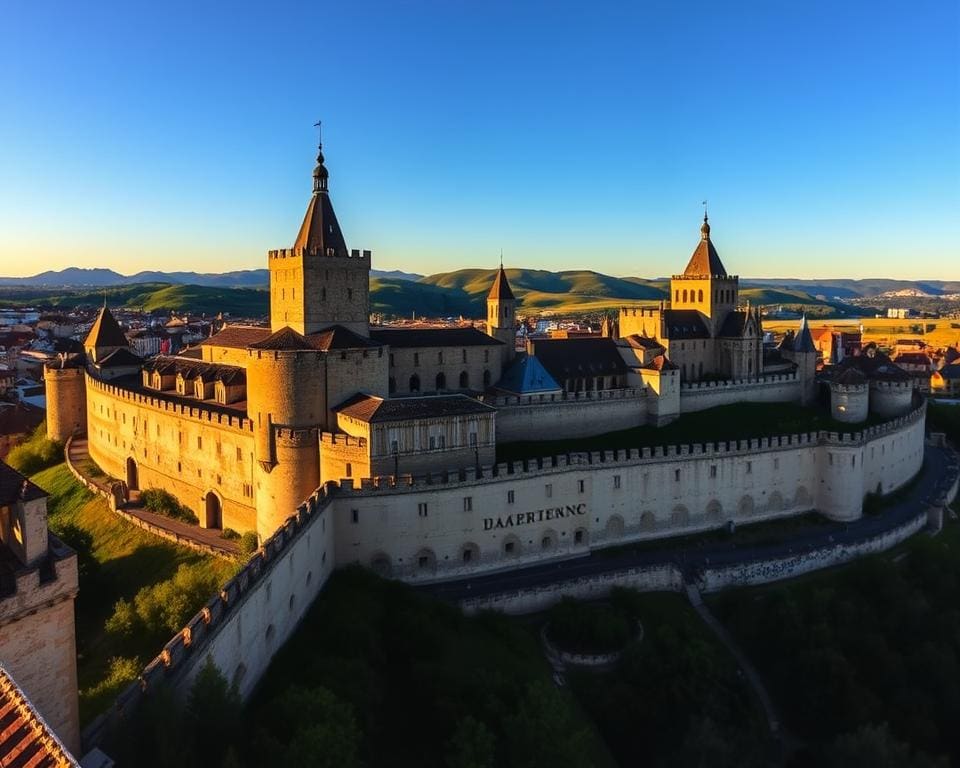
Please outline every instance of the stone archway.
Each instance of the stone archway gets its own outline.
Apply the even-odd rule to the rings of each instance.
[[[754,512],[755,506],[753,497],[750,495],[744,495],[740,500],[738,506],[738,514],[742,517],[746,517],[752,515]]]
[[[220,498],[214,491],[209,491],[206,495],[204,501],[204,528],[222,528],[222,506]]]
[[[717,500],[711,500],[708,504],[705,511],[705,518],[708,523],[720,523],[723,511],[722,504]]]
[[[392,570],[392,562],[388,555],[382,552],[378,552],[373,557],[371,563],[372,570],[378,575],[384,578],[390,577]]]
[[[129,491],[139,490],[138,473],[138,467],[134,457],[128,457],[126,461],[126,484]]]
[[[607,520],[605,528],[605,538],[610,539],[620,539],[624,534],[625,526],[623,518],[618,514],[613,515]]]

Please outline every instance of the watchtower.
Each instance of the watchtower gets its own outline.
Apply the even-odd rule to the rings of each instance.
[[[707,319],[712,335],[716,335],[727,315],[738,307],[739,278],[728,274],[710,238],[710,225],[705,211],[701,232],[701,238],[682,275],[675,275],[671,280],[671,309],[693,309],[702,313]]]
[[[369,250],[348,250],[331,202],[328,189],[328,172],[325,166],[321,143],[318,149],[317,164],[313,173],[313,193],[293,248],[269,251],[271,325],[273,332],[288,326],[307,336],[336,324],[342,325],[363,336],[369,336],[369,277],[371,254]]]

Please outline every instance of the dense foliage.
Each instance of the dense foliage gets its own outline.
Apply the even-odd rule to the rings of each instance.
[[[886,557],[864,560],[837,571],[773,587],[722,594],[716,599],[718,612],[764,674],[791,727],[811,745],[806,761],[825,763],[834,758],[833,750],[850,751],[857,740],[894,743],[910,760],[899,765],[928,765],[928,758],[917,754],[942,755],[960,763],[960,733],[955,726],[960,718],[960,527],[953,523],[938,538],[918,537],[909,544],[906,558]]]
[[[570,684],[579,701],[595,723],[620,766],[637,765],[642,754],[644,766],[709,766],[713,768],[763,766],[768,745],[765,724],[731,657],[678,594],[643,594],[616,589],[611,599],[619,609],[641,619],[644,629],[643,640],[628,644],[616,669],[604,672],[584,669],[568,672]]]
[[[594,753],[603,749],[569,697],[552,683],[535,629],[499,613],[466,618],[455,608],[419,594],[403,584],[383,581],[359,568],[335,573],[291,640],[279,651],[236,730],[218,744],[201,732],[195,736],[217,753],[205,755],[203,766],[289,766],[421,768],[589,768],[611,764]],[[145,768],[162,765],[170,752],[158,745],[169,736],[169,720],[146,725],[140,718],[134,764]],[[190,728],[177,736],[179,756],[191,755]],[[176,761],[180,765],[193,765],[189,757]]]
[[[154,488],[149,488],[142,491],[140,495],[140,500],[145,509],[158,514],[192,524],[197,524],[199,521],[195,514],[187,507],[181,504],[172,494],[165,490]]]
[[[12,467],[23,474],[28,476],[39,472],[63,461],[63,445],[46,437],[46,424],[44,420],[34,431],[28,440],[13,448],[4,460]]]
[[[547,633],[551,642],[564,651],[595,654],[608,653],[621,650],[633,636],[636,626],[636,620],[626,612],[618,609],[620,604],[583,602],[569,598],[565,598],[547,612]]]

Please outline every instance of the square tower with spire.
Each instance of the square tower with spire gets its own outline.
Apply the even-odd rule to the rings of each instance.
[[[328,177],[321,144],[318,149],[317,164],[313,173],[313,193],[293,248],[269,251],[271,327],[274,332],[288,326],[301,334],[308,335],[335,325],[342,325],[365,337],[369,336],[369,276],[371,257],[370,251],[348,250],[329,196]]]

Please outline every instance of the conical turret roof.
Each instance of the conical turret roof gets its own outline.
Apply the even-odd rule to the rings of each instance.
[[[349,255],[345,241],[330,200],[328,189],[328,172],[324,164],[324,159],[321,148],[318,148],[317,164],[313,173],[313,193],[302,224],[293,247],[309,254],[323,255],[333,255],[345,258]]]
[[[94,323],[84,343],[85,348],[97,348],[129,346],[126,337],[118,323],[105,304]]]
[[[816,352],[816,348],[813,341],[805,315],[803,315],[800,324],[799,328],[793,343],[793,348],[795,352]]]

